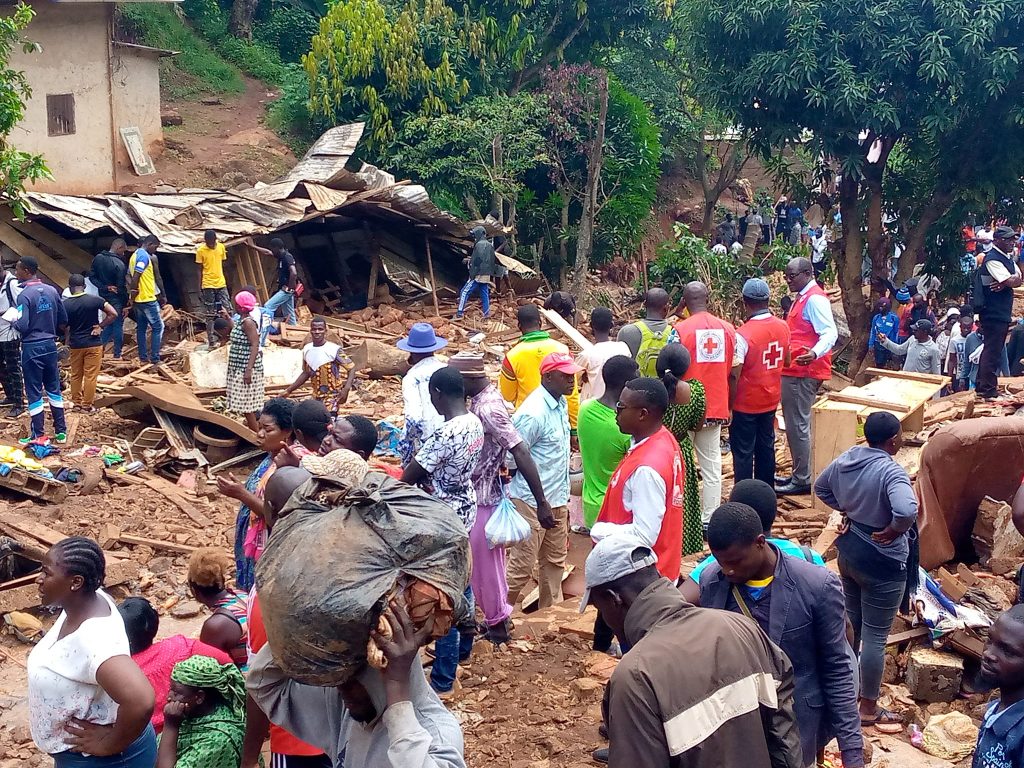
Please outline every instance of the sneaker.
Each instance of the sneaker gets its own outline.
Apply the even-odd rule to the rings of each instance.
[[[17,418],[24,414],[26,410],[24,406],[16,405],[11,407],[7,414],[8,418]]]
[[[58,432],[54,437],[54,442],[58,444],[66,444],[68,439],[66,432]]]
[[[603,747],[594,751],[592,754],[592,758],[595,762],[603,764],[608,764],[609,760],[609,750],[607,747]]]

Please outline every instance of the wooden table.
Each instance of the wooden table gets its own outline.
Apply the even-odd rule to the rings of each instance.
[[[871,413],[882,411],[893,413],[902,422],[905,433],[917,433],[923,428],[925,404],[950,382],[946,376],[869,368],[867,374],[876,378],[863,386],[848,386],[838,392],[828,392],[816,402],[812,410],[812,480],[843,452],[863,440],[863,424]],[[829,509],[815,498],[815,508]]]

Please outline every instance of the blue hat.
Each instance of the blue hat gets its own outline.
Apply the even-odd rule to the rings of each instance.
[[[770,299],[770,290],[767,282],[760,278],[749,278],[744,284],[742,288],[742,297],[757,301],[766,301]]]
[[[906,303],[910,301],[911,297],[910,291],[905,288],[900,288],[896,293],[896,300],[901,303]]]
[[[447,340],[437,337],[432,325],[424,322],[414,324],[408,336],[398,341],[396,345],[399,349],[412,353],[430,353],[441,349],[447,346]]]

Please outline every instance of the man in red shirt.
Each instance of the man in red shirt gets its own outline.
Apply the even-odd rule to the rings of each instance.
[[[787,323],[773,316],[769,308],[770,292],[768,284],[760,278],[751,278],[744,283],[742,294],[747,320],[737,331],[735,359],[732,374],[730,443],[733,459],[735,482],[755,478],[770,485],[774,485],[775,463],[775,417],[781,398],[781,380],[783,367],[790,362],[790,331]]]
[[[729,384],[735,352],[736,332],[731,324],[713,315],[707,309],[708,289],[702,282],[690,282],[684,287],[683,302],[689,316],[675,326],[680,342],[689,351],[692,363],[684,379],[700,381],[705,391],[706,403],[706,415],[705,426],[694,433],[693,440],[702,477],[701,508],[702,524],[706,527],[712,514],[721,504],[722,472],[721,465],[721,426],[730,422]]]
[[[813,268],[809,259],[797,258],[790,261],[783,272],[789,289],[797,295],[787,316],[787,321],[791,336],[791,362],[782,372],[782,404],[787,439],[792,459],[793,473],[791,477],[776,477],[776,492],[783,495],[798,495],[809,494],[811,490],[810,439],[810,424],[812,408],[822,382],[831,378],[831,350],[839,337],[828,297],[813,278]]]

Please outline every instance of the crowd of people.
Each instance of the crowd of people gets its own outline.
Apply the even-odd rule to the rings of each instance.
[[[280,291],[262,308],[245,288],[231,298],[223,278],[224,247],[211,232],[196,254],[211,346],[228,339],[228,408],[245,417],[265,454],[245,480],[218,474],[218,490],[237,503],[233,558],[218,550],[198,549],[188,563],[187,590],[210,611],[196,640],[175,635],[158,641],[159,615],[146,600],[134,596],[117,605],[102,589],[105,561],[97,542],[79,537],[61,540],[46,553],[39,582],[42,602],[63,610],[28,659],[32,738],[60,767],[252,768],[269,737],[273,768],[460,768],[465,765],[461,727],[442,702],[457,688],[457,669],[480,637],[500,646],[513,634],[511,617],[536,579],[541,609],[560,602],[569,542],[572,455],[579,452],[583,468],[581,529],[592,540],[580,609],[596,607],[593,648],[622,658],[609,682],[600,731],[609,741],[593,758],[617,766],[804,768],[820,763],[826,743],[835,737],[846,768],[864,766],[864,727],[902,722],[879,702],[886,641],[895,616],[917,586],[917,503],[908,474],[893,459],[903,440],[899,418],[881,411],[866,418],[864,440],[811,477],[811,408],[830,370],[838,328],[811,258],[793,258],[783,272],[792,300],[784,318],[774,316],[769,283],[753,277],[741,286],[745,320],[738,326],[710,311],[709,285],[689,282],[676,305],[661,287],[646,292],[642,317],[614,332],[612,313],[597,307],[588,318],[596,343],[575,357],[543,328],[538,306],[525,302],[516,313],[520,339],[507,351],[495,383],[473,349],[442,359],[447,343],[429,323],[416,323],[396,345],[409,356],[402,386],[404,429],[398,448],[400,466],[375,460],[377,429],[367,418],[343,413],[354,369],[321,318],[313,318],[302,373],[282,397],[265,399],[261,353],[268,314],[280,307],[293,320],[297,272],[278,240],[268,250],[280,259]],[[429,674],[419,661],[432,627],[415,624],[402,597],[380,606],[389,632],[370,631],[387,664],[366,667],[338,688],[318,688],[288,678],[275,662],[260,605],[256,566],[298,487],[323,474],[355,487],[371,472],[384,472],[450,506],[465,529],[472,556],[464,595],[470,615],[436,640]],[[89,301],[82,276],[72,279],[66,299],[37,277],[38,265],[24,257],[16,267],[17,292],[2,316],[17,336],[34,437],[43,434],[43,394],[50,402],[58,443],[65,430],[55,342],[64,335],[71,343],[75,405],[90,406],[103,339],[116,331],[131,296],[140,333],[140,357],[159,363],[161,330],[155,240],[147,238],[125,266],[124,294],[111,260],[123,261],[123,242],[97,257],[112,290]],[[945,347],[932,337],[939,323],[920,295],[897,291],[903,314],[881,301],[872,326],[876,361],[904,355],[907,371],[978,358],[978,394],[993,394],[1000,352],[985,341],[1006,334],[1008,302],[1021,277],[1000,230],[982,262],[969,325],[964,310],[944,313]],[[995,624],[981,669],[1001,694],[984,719],[976,768],[1019,768],[1024,732],[1024,613],[1015,607]],[[842,514],[837,577],[808,547],[772,535],[779,496],[811,493]],[[489,310],[489,279],[498,271],[490,242],[478,232],[459,312],[477,290]],[[501,506],[511,504],[530,531],[508,549],[489,545],[485,528]],[[723,502],[721,429],[728,425],[736,484]],[[792,474],[776,475],[775,428],[781,406]],[[682,557],[707,550],[711,553],[685,576]],[[574,323],[575,302],[557,296],[557,311]],[[288,399],[309,383],[308,399]],[[980,330],[980,354],[967,345]]]

